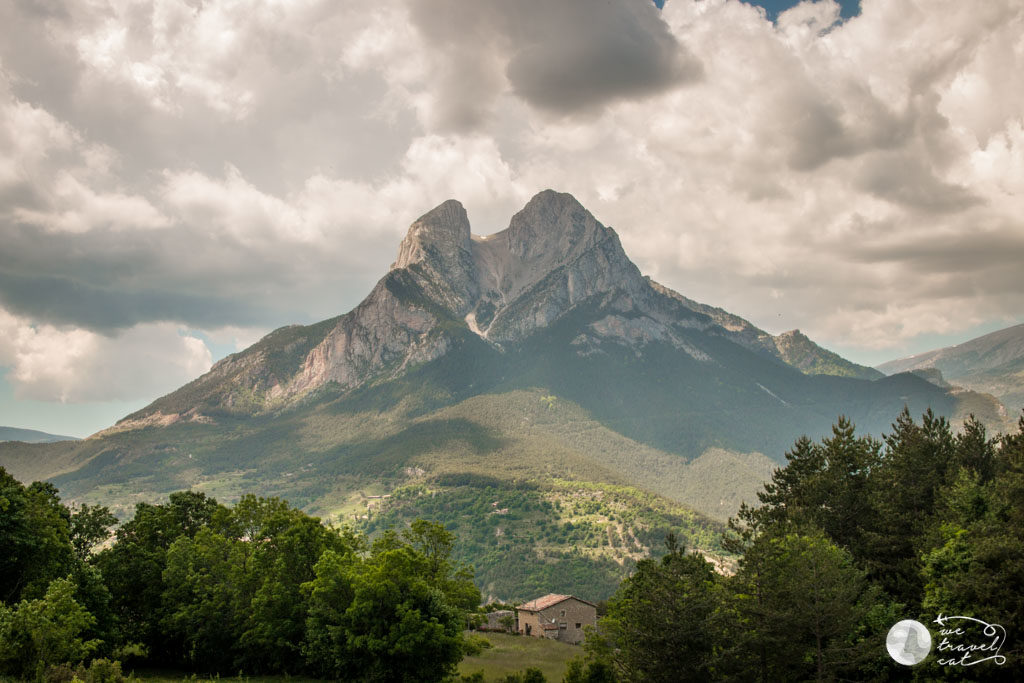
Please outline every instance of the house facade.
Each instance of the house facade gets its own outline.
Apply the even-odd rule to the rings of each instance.
[[[520,634],[536,637],[544,637],[573,644],[581,643],[585,639],[584,627],[589,626],[596,626],[597,614],[596,604],[568,595],[550,594],[518,606],[516,629]]]

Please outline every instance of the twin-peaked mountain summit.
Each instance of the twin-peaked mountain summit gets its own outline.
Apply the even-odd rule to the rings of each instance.
[[[395,376],[451,353],[469,332],[501,354],[518,346],[572,314],[586,311],[564,352],[585,356],[603,353],[603,345],[620,345],[642,354],[645,346],[656,341],[693,360],[711,366],[729,361],[716,358],[714,346],[727,340],[770,362],[788,364],[805,372],[875,379],[882,375],[823,350],[797,331],[773,337],[740,318],[690,300],[642,276],[625,253],[614,230],[599,223],[573,196],[548,190],[537,195],[513,217],[507,229],[485,237],[473,236],[466,212],[459,202],[449,199],[414,222],[400,245],[397,260],[360,305],[346,315],[310,326],[281,328],[249,349],[221,361],[208,374],[124,420],[121,427],[199,418],[218,411],[257,413],[282,408],[325,386],[341,392]]]

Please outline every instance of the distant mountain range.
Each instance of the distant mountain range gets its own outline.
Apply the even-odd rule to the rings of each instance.
[[[1010,418],[1016,420],[1024,409],[1024,323],[988,334],[957,345],[914,355],[882,364],[877,369],[887,374],[906,372],[916,372],[940,385],[944,382],[982,393],[993,395],[1001,401],[1010,413]]]
[[[27,443],[48,443],[60,441],[78,441],[77,437],[57,435],[46,433],[41,431],[11,427],[0,426],[0,442],[7,441],[15,441]]]
[[[245,491],[282,496],[318,515],[372,526],[428,513],[459,529],[462,557],[476,565],[484,590],[502,598],[542,592],[578,593],[588,585],[612,587],[631,561],[658,546],[657,535],[670,528],[681,529],[686,541],[715,554],[721,522],[754,493],[798,436],[822,437],[840,414],[851,417],[862,432],[882,434],[905,404],[917,415],[928,407],[956,419],[995,402],[991,397],[948,390],[913,374],[883,375],[821,348],[797,330],[776,337],[725,311],[693,301],[641,275],[624,251],[614,230],[601,224],[570,195],[544,190],[513,217],[507,229],[486,237],[472,235],[466,212],[457,201],[447,201],[412,223],[390,270],[354,310],[314,325],[279,328],[246,350],[219,361],[208,373],[82,442],[48,445],[0,444],[0,463],[21,479],[49,478],[71,499],[104,503],[127,515],[132,504],[191,486],[230,501]],[[505,557],[534,558],[512,568]]]

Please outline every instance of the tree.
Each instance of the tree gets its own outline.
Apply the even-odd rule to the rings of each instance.
[[[426,559],[410,547],[385,550],[370,558],[352,579],[353,599],[342,622],[349,636],[349,650],[356,670],[368,679],[391,680],[441,680],[452,673],[462,654],[461,639],[462,617],[460,611],[448,602],[444,593],[430,584]]]
[[[359,560],[353,553],[326,550],[314,567],[315,578],[303,586],[303,591],[309,595],[309,607],[303,651],[308,667],[315,675],[326,678],[339,677],[350,668],[348,660],[348,637],[342,626],[347,611],[352,602],[354,595],[351,577]]]
[[[617,680],[610,665],[606,662],[599,660],[587,660],[577,657],[569,661],[562,683],[616,683]]]
[[[667,539],[668,553],[659,560],[647,559],[638,562],[635,573],[623,582],[608,604],[608,612],[599,622],[597,631],[589,634],[584,645],[595,661],[606,662],[617,677],[629,681],[661,681],[706,680],[712,675],[717,633],[720,629],[718,619],[723,597],[718,578],[711,565],[699,554],[686,554],[671,533]]]
[[[97,568],[85,562],[77,561],[72,571],[67,577],[75,586],[74,598],[93,618],[93,624],[83,632],[82,637],[87,640],[96,640],[102,642],[96,653],[104,655],[109,654],[122,643],[123,637],[117,617],[113,607],[113,597],[103,580],[103,576]]]
[[[208,526],[218,510],[227,510],[201,492],[183,491],[170,494],[168,503],[160,505],[141,503],[136,506],[134,517],[117,529],[113,546],[99,553],[93,561],[100,570],[113,598],[112,607],[128,641],[143,643],[153,660],[160,662],[169,660],[168,643],[161,630],[161,621],[164,617],[163,595],[165,588],[162,576],[165,568],[168,548],[180,537],[192,538],[204,527]]]
[[[10,604],[26,597],[30,598],[41,597],[52,580],[66,576],[72,569],[74,555],[70,539],[69,522],[70,515],[60,501],[57,490],[52,484],[37,482],[25,487],[0,467],[0,546],[4,547],[0,555],[0,601]]]
[[[58,579],[50,583],[43,598],[32,600],[22,600],[13,609],[0,604],[0,672],[22,678],[39,677],[48,666],[61,663],[76,664],[87,658],[100,644],[97,640],[83,640],[82,635],[94,624],[94,619],[74,598],[75,587],[70,580]]]
[[[110,528],[117,524],[117,519],[106,506],[82,504],[77,510],[72,511],[70,518],[70,538],[76,557],[81,561],[88,559],[95,547],[109,539],[111,535]]]
[[[863,553],[862,525],[872,514],[872,502],[869,493],[873,474],[879,466],[881,444],[870,437],[856,437],[853,422],[841,416],[832,429],[832,435],[817,445],[805,436],[798,439],[793,449],[786,454],[787,466],[774,472],[771,480],[758,496],[762,504],[756,515],[759,519],[777,526],[783,524],[798,528],[810,525],[822,529],[834,542],[859,556]]]
[[[994,680],[1021,680],[1024,676],[1024,643],[1012,634],[1024,633],[1024,597],[1018,587],[1024,584],[1024,548],[1020,540],[1024,535],[1024,419],[1021,419],[1019,433],[1003,437],[993,455],[993,478],[985,482],[983,469],[965,467],[951,486],[941,493],[940,508],[945,511],[935,546],[923,554],[922,575],[924,580],[922,608],[929,615],[941,613],[973,616],[1003,626],[1010,635],[1001,652],[1007,658],[1005,666],[987,668],[986,675]]]
[[[431,557],[392,534],[385,534],[374,546],[369,558],[361,559],[350,553],[325,552],[315,567],[316,578],[308,585],[310,602],[305,651],[312,671],[322,676],[350,680],[395,680],[424,681],[441,680],[452,674],[463,653],[461,630],[463,625],[462,613],[436,585],[438,564]]]
[[[875,631],[883,625],[871,616],[887,609],[883,595],[867,582],[864,572],[856,567],[850,554],[827,539],[821,531],[811,530],[805,533],[764,534],[757,538],[742,560],[736,576],[730,580],[732,620],[723,665],[731,675],[750,680],[831,680],[854,671],[880,656],[873,648],[880,634]]]
[[[444,593],[451,604],[464,610],[473,610],[481,603],[481,593],[473,582],[473,568],[468,566],[456,566],[451,558],[456,537],[439,523],[421,519],[411,522],[410,528],[403,532],[403,539],[414,549],[423,555],[427,562],[427,579],[431,585]]]
[[[545,683],[546,679],[541,670],[534,667],[528,667],[521,673],[513,673],[507,674],[504,678],[498,679],[499,683]]]
[[[971,414],[965,422],[961,430],[956,436],[954,445],[956,462],[977,476],[983,484],[995,477],[997,462],[994,440],[987,438],[985,426]]]
[[[231,671],[236,662],[239,627],[246,605],[241,604],[238,597],[249,580],[244,571],[243,549],[238,544],[207,527],[199,530],[193,538],[181,535],[166,552],[166,565],[161,578],[163,589],[159,629],[165,642],[164,647],[172,662],[213,671]]]
[[[240,665],[248,670],[286,672],[299,670],[303,664],[301,648],[308,611],[308,602],[301,587],[315,578],[314,566],[327,550],[354,554],[362,545],[362,541],[349,532],[342,533],[321,524],[319,519],[305,514],[274,498],[250,500],[246,496],[232,512],[241,516],[254,509],[261,521],[258,527],[251,527],[257,536],[245,544],[253,551],[247,556],[248,568],[245,572],[251,579],[247,593],[239,598],[245,614],[239,637]]]
[[[314,566],[326,550],[354,552],[355,542],[278,499],[245,495],[233,508],[216,512],[209,526],[198,530],[193,539],[183,535],[168,548],[163,576],[163,628],[178,660],[218,671],[242,669],[255,672],[296,672],[304,666],[301,650],[309,604],[301,587],[315,578]]]
[[[923,415],[921,425],[916,424],[905,407],[893,427],[893,432],[885,437],[886,449],[871,491],[873,515],[865,520],[866,529],[863,562],[870,576],[898,601],[910,605],[919,605],[922,597],[921,570],[921,555],[936,512],[936,502],[942,488],[949,484],[958,471],[954,438],[946,418],[936,416],[930,409]]]

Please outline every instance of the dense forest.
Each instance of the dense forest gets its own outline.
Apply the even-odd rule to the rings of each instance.
[[[205,673],[301,673],[329,679],[382,680],[438,680],[451,673],[463,654],[466,613],[476,608],[481,600],[468,569],[450,564],[452,537],[441,525],[419,520],[401,533],[383,532],[372,542],[350,531],[330,528],[279,500],[247,496],[230,508],[196,492],[178,492],[162,505],[139,504],[132,519],[117,529],[113,543],[96,553],[91,551],[106,539],[115,519],[102,507],[65,508],[52,485],[37,482],[26,488],[0,469],[1,536],[5,552],[0,561],[0,675],[39,680],[119,680],[123,660]]]
[[[793,680],[1024,680],[1024,505],[1024,417],[1016,434],[988,439],[983,425],[971,419],[955,434],[946,420],[927,412],[917,424],[905,410],[882,441],[857,436],[851,422],[840,418],[831,436],[818,442],[800,438],[760,495],[759,507],[744,506],[731,523],[726,545],[741,556],[735,575],[719,576],[699,554],[688,554],[670,537],[666,556],[642,561],[613,597],[597,631],[587,642],[588,661],[571,670],[572,680],[674,681],[684,680],[788,681]],[[904,619],[920,620],[932,633],[931,655],[914,667],[897,664],[886,651],[886,634],[893,625]],[[999,627],[985,628],[974,619]]]
[[[607,611],[566,673],[566,681],[1024,679],[1024,591],[1024,418],[1017,434],[989,437],[979,422],[969,420],[959,432],[929,411],[917,422],[904,410],[882,441],[858,435],[849,420],[841,419],[821,442],[799,438],[753,506],[744,506],[730,523],[723,546],[737,558],[735,573],[719,574],[702,554],[686,551],[693,529],[669,530],[661,556],[638,560],[607,603]],[[23,485],[0,468],[0,676],[51,681],[118,681],[129,666],[160,666],[206,674],[296,674],[342,680],[453,680],[456,665],[474,644],[462,634],[482,599],[471,568],[459,561],[459,525],[419,519],[365,533],[330,527],[277,499],[246,496],[230,508],[198,492],[177,492],[161,505],[138,503],[133,518],[120,525],[104,506],[66,507],[50,483]],[[886,633],[903,619],[918,619],[933,633],[931,655],[914,668],[895,663],[886,650]],[[553,505],[527,489],[507,494],[509,514],[548,516]],[[449,505],[492,507],[492,490],[468,498],[436,499],[433,511],[443,517]],[[576,538],[585,550],[593,530],[539,525],[536,533]],[[462,543],[491,543],[493,529]],[[994,637],[974,619],[1005,629]],[[582,497],[575,505],[597,505]]]

